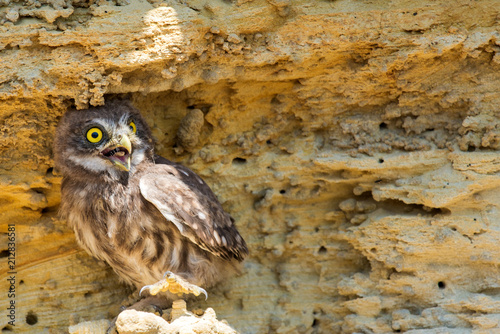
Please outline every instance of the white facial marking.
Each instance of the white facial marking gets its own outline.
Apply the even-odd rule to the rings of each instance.
[[[199,213],[198,211],[198,217],[203,220],[207,219],[206,218],[206,215],[204,213],[200,211]]]
[[[119,121],[119,123],[126,124],[126,123],[130,117],[129,114],[130,113],[124,113],[121,117]],[[127,126],[128,128],[128,123]]]
[[[144,151],[145,150],[141,149],[132,152],[132,165],[136,166],[140,164],[144,159],[145,156]]]
[[[66,151],[66,155],[67,155],[69,160],[82,167],[89,170],[96,172],[102,172],[107,170],[112,167],[111,163],[97,156],[90,156],[83,158],[76,156],[72,155],[70,152]]]

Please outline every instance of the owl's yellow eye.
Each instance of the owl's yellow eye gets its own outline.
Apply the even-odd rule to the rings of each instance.
[[[101,141],[103,136],[102,130],[96,127],[90,128],[87,132],[86,136],[88,141],[92,143],[97,143]]]
[[[137,130],[136,125],[132,120],[129,124],[129,128],[134,132],[132,133],[136,133]]]

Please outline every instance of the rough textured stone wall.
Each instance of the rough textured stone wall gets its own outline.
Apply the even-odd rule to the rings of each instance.
[[[209,300],[190,307],[211,307],[241,333],[386,333],[390,332],[447,333],[491,332],[500,328],[500,176],[500,2],[496,0],[421,1],[197,0],[95,0],[1,0],[0,5],[0,310],[1,332],[38,333],[62,333],[78,322],[113,318],[131,290],[120,284],[112,270],[82,252],[65,223],[57,218],[60,178],[53,169],[51,142],[59,118],[71,104],[79,108],[101,104],[114,95],[126,94],[147,118],[157,140],[157,153],[192,167],[210,184],[246,239],[251,253],[242,275],[210,291]],[[199,143],[185,145],[175,137],[182,119],[193,109],[202,110],[204,121],[195,131]],[[15,299],[7,298],[9,279],[8,223],[16,226]],[[10,326],[4,313],[12,299],[16,304],[16,327]]]

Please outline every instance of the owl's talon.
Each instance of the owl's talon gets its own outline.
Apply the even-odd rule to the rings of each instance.
[[[143,291],[146,289],[149,289],[153,286],[151,285],[147,285],[143,287],[142,287],[139,293],[139,296],[141,296]]]
[[[198,287],[200,291],[200,295],[202,292],[205,296],[205,300],[207,300],[208,296],[207,291],[200,287]]]
[[[193,294],[198,297],[201,293],[205,295],[205,300],[209,297],[205,289],[202,288],[188,282],[184,279],[177,275],[169,271],[164,274],[164,278],[158,282],[151,285],[146,285],[140,290],[139,295],[141,295],[144,290],[148,288],[150,295],[154,296],[160,292],[170,292],[174,294],[180,295],[185,294]]]

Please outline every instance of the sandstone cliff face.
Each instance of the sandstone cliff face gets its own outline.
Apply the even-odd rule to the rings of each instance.
[[[57,218],[60,178],[53,169],[51,142],[59,118],[71,104],[79,108],[102,104],[115,94],[126,94],[146,116],[158,142],[156,151],[197,171],[214,190],[248,242],[251,255],[245,263],[243,274],[212,290],[207,302],[194,303],[191,307],[214,308],[218,315],[242,333],[371,333],[406,332],[487,333],[500,328],[500,196],[500,126],[500,2],[493,0],[463,1],[406,1],[206,0],[26,1],[0,0],[0,278],[2,332],[37,333],[62,333],[78,322],[113,318],[132,289],[120,284],[112,271],[80,250],[65,223]],[[15,268],[8,268],[8,224],[16,230]],[[5,314],[15,300],[15,327]],[[14,276],[15,297],[7,297]]]

